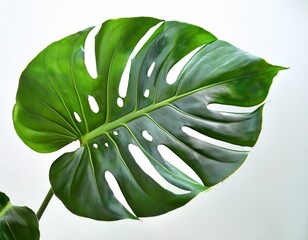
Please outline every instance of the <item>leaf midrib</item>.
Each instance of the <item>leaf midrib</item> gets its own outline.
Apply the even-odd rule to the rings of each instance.
[[[5,214],[12,206],[10,202],[7,202],[6,206],[0,211],[0,218],[5,215]]]
[[[229,79],[225,80],[221,82],[212,84],[198,88],[188,92],[178,95],[176,95],[163,101],[156,103],[154,103],[144,108],[139,110],[135,110],[112,122],[106,123],[87,133],[81,137],[80,141],[82,146],[89,141],[105,134],[109,131],[117,128],[127,123],[140,117],[144,116],[149,113],[162,107],[169,105],[170,103],[197,92],[216,86],[221,85],[226,83],[244,78],[250,77],[258,75],[265,74],[271,72],[276,72],[279,70],[269,70],[247,75]]]

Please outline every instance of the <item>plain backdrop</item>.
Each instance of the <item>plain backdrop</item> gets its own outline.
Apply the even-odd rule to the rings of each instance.
[[[177,20],[199,25],[221,38],[274,64],[290,67],[289,71],[283,71],[276,77],[270,92],[265,109],[263,129],[258,142],[245,163],[234,175],[209,192],[201,194],[185,206],[174,211],[158,217],[145,218],[140,221],[125,220],[114,222],[100,222],[76,216],[70,213],[55,196],[52,200],[40,222],[41,240],[48,240],[112,240],[126,239],[131,240],[182,240],[186,239],[207,240],[308,240],[308,118],[307,95],[308,85],[307,73],[308,65],[308,0],[253,0],[177,1],[115,0],[109,1],[87,0],[0,0],[1,57],[0,62],[0,112],[1,116],[0,133],[0,190],[8,194],[15,205],[27,205],[36,212],[50,187],[48,176],[49,168],[53,160],[62,153],[39,154],[26,147],[16,134],[13,127],[11,115],[20,74],[32,58],[50,43],[85,28],[99,24],[110,18],[137,16],[150,16],[168,20]]]

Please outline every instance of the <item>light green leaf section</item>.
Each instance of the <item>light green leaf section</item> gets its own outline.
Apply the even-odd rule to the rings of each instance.
[[[10,200],[4,193],[0,192],[0,240],[38,240],[40,235],[38,225],[38,221],[34,212],[30,209],[26,207],[20,207],[11,205]]]
[[[274,77],[282,67],[274,66],[261,59],[220,40],[202,28],[190,24],[173,21],[167,22],[152,18],[140,17],[109,20],[103,23],[95,39],[95,51],[98,77],[94,80],[89,74],[85,65],[84,50],[85,41],[92,28],[76,33],[50,45],[37,56],[27,67],[21,75],[13,116],[15,128],[19,136],[29,147],[39,152],[52,152],[78,139],[82,144],[76,151],[64,154],[53,163],[50,170],[50,179],[53,190],[69,210],[78,215],[100,220],[113,220],[151,216],[162,214],[184,205],[198,194],[230,176],[244,161],[249,153],[247,149],[237,149],[220,144],[227,143],[233,146],[251,147],[256,143],[261,129],[263,105]],[[133,145],[138,147],[158,174],[170,184],[187,192],[179,194],[166,188],[143,169],[128,148]],[[180,158],[201,179],[202,184],[174,165],[157,148],[162,145],[166,147]],[[173,84],[168,84],[166,80],[171,68],[188,54],[201,47],[186,64]],[[122,106],[117,104],[119,97],[118,91],[123,72],[129,60],[131,63],[127,93]],[[116,197],[106,177],[106,173],[112,173],[125,199],[133,212],[129,211]],[[243,107],[255,107],[253,111],[237,112],[216,111],[208,107],[213,103],[223,105]],[[130,55],[139,41],[156,24],[161,24],[143,46],[134,58],[130,61]],[[88,100],[90,96],[94,98],[99,108],[98,112],[92,111]],[[189,134],[182,129],[186,127],[198,132],[205,140]],[[144,137],[144,130],[151,138]],[[214,139],[215,144],[207,139]]]

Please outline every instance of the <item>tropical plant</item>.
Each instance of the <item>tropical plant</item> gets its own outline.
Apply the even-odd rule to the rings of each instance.
[[[103,23],[95,38],[95,55],[97,76],[91,76],[85,63],[85,41],[93,28],[89,28],[53,43],[35,57],[21,74],[13,115],[14,125],[17,133],[24,143],[37,152],[53,152],[78,139],[81,145],[76,151],[66,153],[55,160],[50,169],[51,188],[38,214],[39,219],[54,193],[73,214],[94,219],[107,221],[160,215],[184,205],[198,194],[229,177],[245,161],[251,147],[256,143],[261,129],[263,105],[274,77],[283,67],[270,65],[264,60],[239,49],[226,42],[220,40],[204,29],[190,24],[174,21],[167,21],[146,17],[111,19]],[[13,210],[4,196],[5,201],[1,200],[1,228],[5,222],[4,218]],[[116,186],[127,202],[128,207],[115,196]],[[185,65],[175,78],[172,74],[183,60]],[[227,111],[217,110],[217,105],[237,107]],[[3,239],[20,239],[6,234]],[[36,226],[31,215],[31,227]],[[15,224],[12,232],[19,231]],[[22,239],[35,239],[29,236]],[[185,168],[179,167],[181,163]]]

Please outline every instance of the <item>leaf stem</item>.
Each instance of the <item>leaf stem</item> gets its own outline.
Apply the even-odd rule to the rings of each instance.
[[[52,188],[50,188],[46,196],[39,209],[36,215],[37,215],[38,220],[40,220],[42,216],[50,201],[54,193],[53,192]]]

